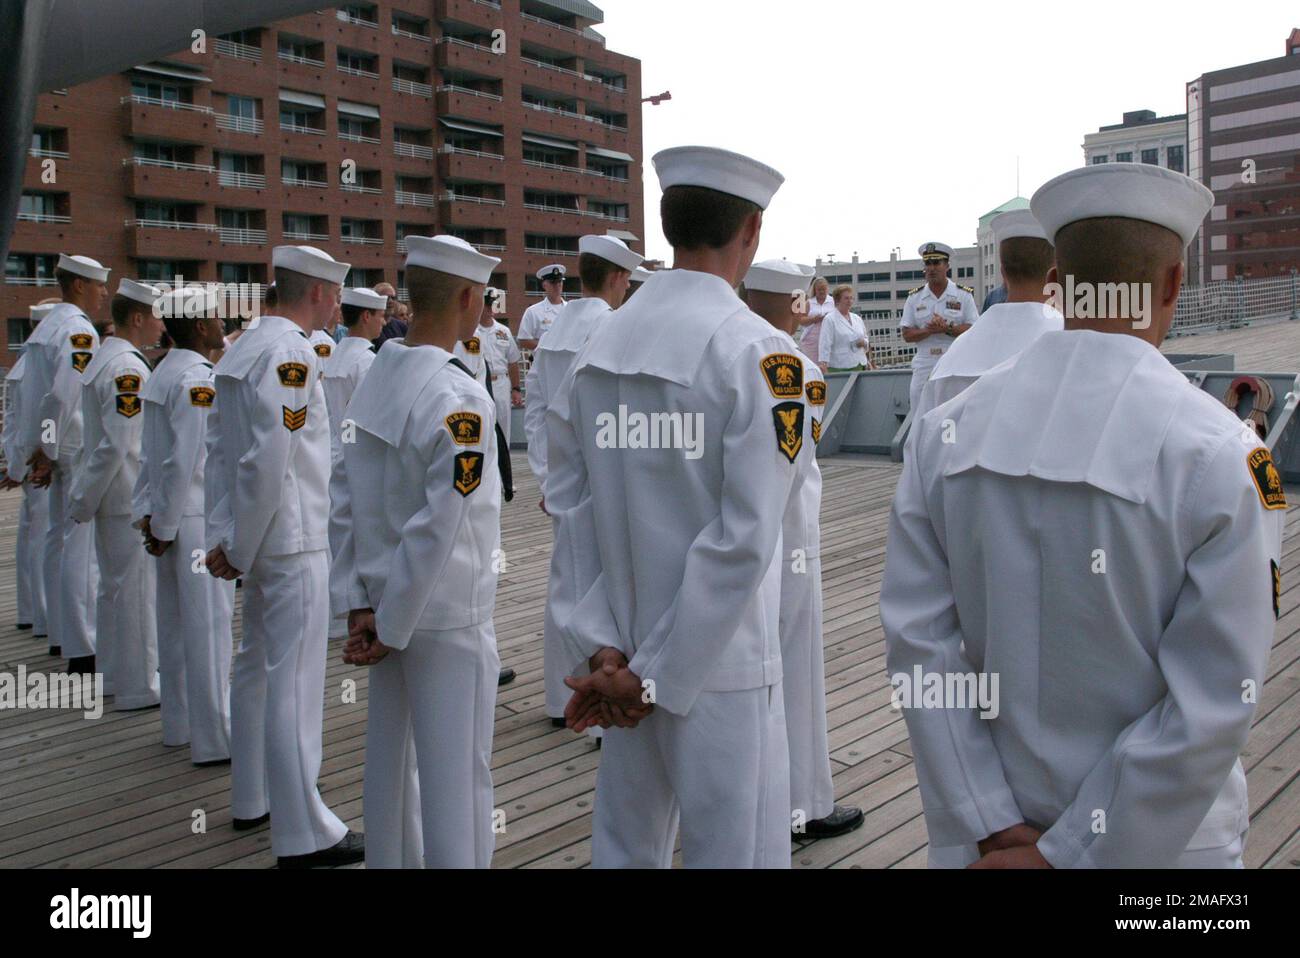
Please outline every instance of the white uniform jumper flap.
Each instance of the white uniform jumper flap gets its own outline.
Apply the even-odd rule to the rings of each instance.
[[[389,385],[387,390],[357,391],[349,408],[349,418],[361,429],[394,448],[398,447],[411,411],[425,387],[453,358],[449,352],[436,346],[409,347],[401,340],[392,340],[384,345],[367,375],[376,376]]]
[[[1063,331],[1043,335],[1016,360],[993,370],[967,391],[967,400],[945,475],[952,476],[977,468],[1009,476],[1031,476],[1045,481],[1085,483],[1136,504],[1144,504],[1149,493],[1152,473],[1168,427],[1191,386],[1155,348],[1133,336],[1085,331]],[[1001,388],[981,388],[991,380]]]
[[[115,363],[124,353],[135,353],[147,367],[148,363],[138,352],[132,344],[121,338],[114,336],[105,339],[82,374],[82,382],[83,386],[94,383],[107,367]]]
[[[596,324],[613,312],[607,302],[599,298],[584,298],[568,304],[558,317],[543,341],[538,345],[538,351],[555,351],[577,353],[585,346]]]
[[[166,406],[172,388],[192,368],[197,365],[212,366],[203,356],[191,350],[178,348],[172,348],[160,362],[145,384],[140,394],[142,401]]]
[[[1018,354],[1044,333],[1063,330],[1064,322],[1062,315],[1049,305],[1033,303],[1003,303],[991,307],[968,332],[959,337],[935,367],[930,379],[935,380],[951,377],[978,377]]]
[[[620,375],[645,375],[673,382],[688,388],[692,385],[707,346],[717,330],[736,314],[747,312],[747,308],[725,281],[715,275],[685,270],[672,270],[657,273],[643,285],[641,292],[601,325],[609,333],[594,339],[579,361],[578,369],[589,365]]]
[[[271,343],[283,336],[292,334],[308,340],[307,336],[298,325],[285,317],[261,316],[261,321],[254,327],[249,327],[222,357],[215,369],[215,375],[240,380],[245,378]]]

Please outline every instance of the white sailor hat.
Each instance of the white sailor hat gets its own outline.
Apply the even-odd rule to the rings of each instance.
[[[1030,210],[1013,210],[1001,214],[994,218],[990,224],[998,244],[1006,240],[1016,238],[1031,238],[1045,240],[1049,239],[1042,226]]]
[[[928,242],[922,244],[918,249],[918,254],[925,262],[936,261],[942,259],[951,259],[953,251],[951,247],[945,244],[936,242]]]
[[[1127,218],[1157,224],[1178,235],[1184,246],[1189,245],[1214,203],[1214,194],[1203,185],[1182,174],[1154,165],[1127,163],[1091,165],[1058,176],[1041,187],[1031,199],[1031,209],[1053,243],[1061,228],[1081,220],[1109,217]]]
[[[560,264],[554,264],[544,267],[536,272],[536,276],[541,281],[562,281],[567,275],[567,271],[566,267]]]
[[[784,181],[784,176],[773,168],[741,154],[713,147],[685,146],[661,151],[652,158],[663,191],[675,186],[694,186],[710,189],[747,200],[765,210]]]
[[[494,269],[501,263],[500,259],[480,253],[464,240],[451,235],[441,235],[433,237],[407,237],[408,252],[406,268],[423,268],[463,278],[476,284],[488,282]]]
[[[746,290],[769,293],[788,294],[806,291],[809,283],[815,274],[814,267],[797,264],[784,260],[768,260],[752,265],[744,280]]]
[[[159,297],[155,305],[155,312],[159,317],[186,318],[211,318],[217,315],[218,293],[215,285],[188,284],[173,289],[159,292]]]
[[[643,283],[649,279],[653,274],[653,272],[642,267],[638,267],[632,271],[631,282],[636,284]]]
[[[342,305],[358,307],[364,310],[387,310],[388,297],[377,293],[373,290],[368,288],[344,288],[342,296]]]
[[[629,271],[636,270],[645,259],[630,249],[621,239],[606,235],[586,235],[579,239],[579,253],[594,255],[612,263],[622,269]]]
[[[83,256],[60,253],[57,267],[58,271],[65,271],[77,276],[97,282],[106,282],[111,270],[104,267],[97,261]]]
[[[41,320],[60,304],[58,303],[48,303],[48,304],[29,306],[29,317],[33,324],[37,323]]]
[[[347,263],[337,262],[325,252],[310,246],[276,246],[273,252],[273,269],[283,269],[335,284],[342,284],[351,266]]]
[[[121,279],[116,295],[125,297],[143,305],[152,307],[162,294],[162,290],[154,286],[128,279]]]

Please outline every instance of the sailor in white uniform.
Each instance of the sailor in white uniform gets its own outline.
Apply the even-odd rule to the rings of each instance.
[[[994,867],[1239,867],[1250,812],[1239,754],[1247,738],[1273,637],[1280,590],[1280,549],[1287,504],[1280,474],[1252,430],[1173,368],[1157,349],[1172,323],[1183,274],[1183,254],[1214,202],[1210,190],[1182,175],[1153,165],[1120,164],[1076,169],[1042,186],[1030,207],[1057,249],[1051,282],[1150,284],[1149,309],[1108,310],[1102,318],[1075,318],[1068,303],[1064,331],[1049,332],[913,427],[892,515],[880,606],[895,697],[907,720],[934,864]]]
[[[979,317],[971,288],[956,285],[948,276],[952,248],[942,243],[928,242],[917,250],[924,263],[926,285],[912,291],[905,304],[899,328],[905,341],[918,347],[911,364],[910,409],[918,409],[922,391],[934,367],[959,336],[971,328]]]
[[[143,424],[141,392],[152,371],[141,350],[158,344],[164,325],[153,309],[161,293],[156,287],[123,279],[111,304],[115,334],[104,341],[83,373],[84,447],[67,505],[72,521],[93,525],[100,577],[96,608],[97,662],[115,690],[114,709],[125,711],[156,707],[160,702],[156,624],[153,613],[155,578],[153,564],[143,552],[138,532],[132,526],[132,496],[139,474]],[[164,721],[163,745],[186,745],[182,730]]]
[[[914,423],[927,412],[959,394],[986,372],[1017,355],[1045,332],[1062,330],[1064,317],[1048,303],[1047,275],[1054,262],[1054,249],[1030,210],[1016,210],[1001,214],[990,223],[998,246],[1007,299],[980,316],[978,323],[953,343],[934,367],[913,415]]]
[[[230,763],[230,706],[229,699],[234,583],[194,572],[194,556],[203,554],[206,456],[204,438],[216,395],[212,367],[205,357],[223,344],[222,321],[216,316],[214,295],[196,301],[188,289],[168,292],[159,306],[173,346],[152,373],[141,392],[144,424],[140,474],[133,499],[133,516],[156,567],[156,614],[163,726],[178,739],[189,742],[192,763],[202,767]]]
[[[591,234],[580,239],[579,269],[585,297],[568,304],[544,342],[535,350],[527,379],[525,426],[528,444],[528,458],[542,494],[542,509],[545,510],[548,461],[547,417],[553,398],[594,329],[622,304],[633,273],[645,259],[617,238]],[[549,594],[544,630],[545,711],[555,727],[565,727],[564,711],[572,695],[564,681],[571,671],[565,665],[569,657],[561,643],[551,609]],[[553,552],[550,580],[558,584],[563,576]]]
[[[782,524],[780,631],[784,699],[789,749],[792,835],[797,839],[832,838],[858,828],[865,820],[861,808],[836,805],[834,799],[827,730],[820,552],[821,473],[815,456],[826,404],[826,383],[817,364],[795,347],[794,353],[803,361],[804,391],[807,402],[806,434],[802,440],[812,455],[799,457],[799,471]],[[753,264],[743,283],[749,308],[792,338],[804,313],[799,307],[807,301],[804,292],[815,270],[784,260],[771,260]]]
[[[92,524],[73,522],[68,506],[72,482],[82,445],[82,376],[100,342],[92,319],[100,315],[109,296],[106,283],[110,271],[90,258],[61,254],[56,272],[64,302],[52,309],[26,343],[28,367],[23,380],[22,445],[34,451],[29,460],[33,485],[49,488],[49,521],[43,566],[51,654],[66,656],[73,671],[84,671],[92,667],[95,654],[95,598],[99,582]],[[105,681],[105,694],[113,693],[111,678]]]
[[[567,272],[567,268],[559,263],[542,268],[536,275],[541,282],[544,294],[544,300],[531,306],[525,311],[520,323],[518,339],[518,344],[521,349],[531,351],[536,349],[541,339],[550,329],[558,316],[567,305],[563,297],[564,283]]]
[[[5,378],[8,404],[4,419],[3,439],[8,487],[21,486],[22,496],[16,535],[17,628],[21,631],[31,630],[35,638],[48,638],[45,588],[43,570],[45,543],[49,522],[49,491],[35,487],[30,481],[28,460],[35,450],[21,445],[23,416],[22,403],[22,382],[26,375],[28,360],[24,349],[22,354]],[[34,330],[56,304],[30,307],[30,315]]]
[[[280,246],[273,253],[278,315],[266,315],[237,340],[215,368],[219,475],[211,476],[210,526],[216,538],[206,559],[209,572],[228,581],[243,576],[243,641],[235,659],[232,683],[232,814],[239,829],[270,818],[272,847],[281,867],[296,868],[352,863],[364,857],[363,842],[321,801],[316,782],[321,764],[323,697],[328,625],[328,493],[330,445],[328,415],[319,375],[320,360],[308,335],[335,314],[348,266],[311,247]]]
[[[675,248],[675,269],[655,274],[629,303],[599,324],[552,403],[549,418],[547,505],[558,521],[557,545],[567,580],[549,596],[574,669],[587,662],[591,674],[567,680],[576,693],[566,710],[573,729],[609,724],[596,785],[592,854],[595,867],[669,867],[680,820],[683,863],[689,867],[790,867],[789,782],[779,634],[781,524],[805,448],[807,414],[801,360],[790,350],[790,339],[747,309],[734,292],[754,259],[766,206],[784,178],[774,170],[746,157],[714,148],[682,147],[654,157],[663,190],[664,233]]]
[[[497,421],[507,439],[511,439],[510,432],[512,421],[511,409],[522,402],[523,395],[520,382],[518,365],[522,357],[521,352],[507,325],[495,319],[495,312],[503,294],[489,287],[485,293],[484,303],[475,334],[481,344],[485,371],[491,381],[491,391],[497,410]]]
[[[333,614],[348,619],[350,635],[344,658],[348,663],[372,666],[367,726],[364,796],[368,867],[487,868],[494,845],[491,746],[499,662],[492,622],[497,583],[495,555],[500,543],[501,484],[496,465],[495,404],[450,352],[452,345],[470,334],[481,312],[484,287],[500,260],[480,254],[458,237],[409,237],[406,275],[414,316],[405,339],[387,342],[354,395],[347,415],[356,425],[356,442],[343,445],[343,464],[333,477],[333,523],[343,532],[336,562]],[[418,769],[418,803],[408,782],[412,754]]]
[[[341,317],[348,334],[336,345],[331,344],[329,356],[323,361],[322,384],[329,413],[331,448],[331,471],[338,468],[342,454],[342,441],[345,412],[353,394],[374,360],[377,352],[371,342],[379,336],[384,324],[389,298],[367,288],[347,288],[342,293]],[[346,620],[330,618],[328,635],[330,639],[347,637]],[[337,555],[339,531],[331,524],[329,534],[332,556]],[[323,344],[316,344],[314,348],[320,357]]]

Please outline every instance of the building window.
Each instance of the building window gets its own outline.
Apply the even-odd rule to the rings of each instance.
[[[1115,162],[1120,163],[1131,163],[1133,160],[1133,153],[1131,152],[1119,152],[1115,154]]]
[[[1170,146],[1166,148],[1167,166],[1170,170],[1181,173],[1185,172],[1185,166],[1184,147],[1180,145],[1175,146]]]
[[[8,318],[7,323],[7,346],[10,352],[14,352],[27,340],[33,328],[30,318]]]
[[[1141,163],[1148,165],[1159,165],[1159,150],[1158,149],[1145,149],[1141,151]]]
[[[58,258],[57,254],[33,254],[11,253],[6,262],[6,283],[17,285],[56,286],[55,273]]]
[[[1092,165],[1099,165],[1106,164],[1109,158],[1105,155],[1101,155],[1092,157]]]
[[[178,261],[141,259],[137,261],[139,278],[146,282],[162,282],[171,284],[177,281],[186,282],[197,279],[197,264]]]
[[[132,79],[132,95],[154,101],[159,101],[165,103],[180,103],[186,100],[181,87],[177,85],[140,79]],[[188,89],[183,92],[188,94]]]

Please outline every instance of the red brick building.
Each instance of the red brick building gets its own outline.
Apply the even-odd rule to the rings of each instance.
[[[579,236],[613,232],[643,251],[640,61],[609,51],[592,25],[604,20],[600,10],[583,0],[368,0],[221,37],[197,37],[194,49],[40,98],[20,211],[0,295],[10,351],[25,338],[27,306],[57,293],[52,273],[59,251],[92,256],[113,269],[116,278],[265,283],[273,245],[311,243],[352,264],[351,285],[401,284],[405,236],[450,232],[504,259],[493,283],[507,291],[507,314],[512,326],[541,294],[533,273],[551,261],[576,266]]]

